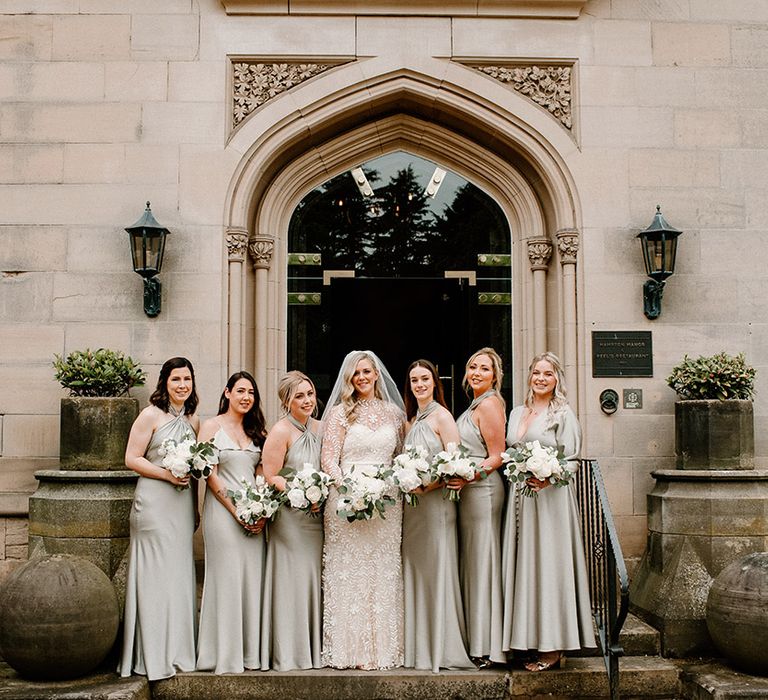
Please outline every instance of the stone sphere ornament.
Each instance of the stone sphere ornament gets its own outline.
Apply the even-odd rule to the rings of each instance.
[[[105,658],[114,644],[119,624],[118,600],[113,585],[103,571],[87,559],[66,554],[54,554],[33,558],[10,574],[0,586],[0,651],[6,662],[22,676],[32,679],[56,680],[80,677],[95,669]]]
[[[768,675],[768,551],[750,554],[729,564],[714,580],[709,593],[706,609],[706,619],[708,630],[717,649],[728,659],[741,669],[755,674]]]

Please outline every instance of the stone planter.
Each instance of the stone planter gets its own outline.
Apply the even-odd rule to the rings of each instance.
[[[124,470],[124,456],[130,429],[139,412],[139,405],[136,399],[128,397],[72,397],[61,399],[60,436],[60,451],[61,469],[66,470]]]
[[[675,436],[677,468],[696,470],[745,470],[754,468],[754,422],[752,402],[747,400],[684,400],[675,403]]]

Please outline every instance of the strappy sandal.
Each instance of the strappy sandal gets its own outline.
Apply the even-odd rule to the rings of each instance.
[[[535,661],[524,664],[524,668],[531,672],[542,672],[557,667],[561,669],[566,667],[566,656],[561,652],[549,661],[543,661],[540,657]]]
[[[471,657],[471,660],[478,669],[479,670],[488,668],[493,664],[489,657]]]

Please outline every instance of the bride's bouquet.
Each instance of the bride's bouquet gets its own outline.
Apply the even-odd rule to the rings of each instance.
[[[511,447],[501,454],[504,466],[504,473],[511,484],[522,483],[522,493],[526,496],[537,497],[537,492],[533,491],[525,482],[530,478],[535,478],[542,481],[548,481],[555,486],[566,486],[572,478],[572,473],[567,469],[568,463],[564,456],[564,451],[562,447],[555,448],[541,445],[539,441],[527,442],[520,447]]]
[[[268,483],[263,476],[257,475],[252,483],[242,478],[242,488],[235,490],[228,489],[227,495],[235,505],[237,517],[244,523],[252,526],[262,519],[274,520],[282,501],[282,495]]]
[[[427,459],[429,452],[424,446],[418,446],[406,445],[403,453],[396,456],[393,461],[391,481],[404,495],[405,502],[412,506],[418,505],[418,495],[411,492],[417,488],[426,486],[436,479],[436,472],[432,464]]]
[[[165,439],[159,449],[159,454],[163,457],[162,466],[167,469],[177,478],[182,478],[189,476],[198,479],[206,479],[211,473],[214,465],[219,463],[219,451],[212,441],[198,442],[191,437],[179,442],[172,438]],[[183,490],[190,487],[176,486],[177,490]]]
[[[474,481],[479,473],[482,479],[487,477],[486,471],[478,468],[476,463],[468,458],[468,449],[463,445],[450,442],[446,445],[446,449],[435,456],[434,467],[438,478],[445,481],[455,477],[461,478],[467,481]],[[445,491],[451,501],[460,501],[460,492],[446,487]]]
[[[358,520],[369,520],[377,514],[384,519],[384,510],[389,505],[394,505],[396,501],[388,492],[390,485],[392,470],[380,465],[366,465],[361,467],[353,466],[348,474],[344,476],[338,489],[340,496],[337,503],[336,512],[339,517],[350,522]]]
[[[278,473],[286,479],[285,498],[292,508],[305,512],[314,517],[319,516],[319,508],[327,499],[332,478],[324,472],[319,471],[310,463],[304,463],[299,471],[286,467]],[[313,509],[313,505],[318,507]]]

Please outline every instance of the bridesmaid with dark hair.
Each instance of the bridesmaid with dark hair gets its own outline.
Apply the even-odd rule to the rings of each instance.
[[[457,512],[455,502],[442,497],[440,481],[417,491],[420,495],[417,507],[404,507],[402,548],[405,602],[405,666],[420,669],[430,669],[436,673],[441,668],[453,669],[474,668],[466,652],[466,632],[458,572]],[[445,403],[442,386],[435,365],[424,359],[412,363],[408,369],[404,395],[407,423],[405,445],[426,448],[430,461],[450,443],[459,444],[458,428]]]
[[[322,619],[321,582],[323,539],[323,524],[318,507],[314,515],[295,509],[287,501],[281,508],[281,515],[270,527],[264,591],[264,608],[262,624],[261,669],[283,670],[321,668]],[[320,422],[314,418],[317,404],[314,383],[300,371],[290,371],[279,382],[278,395],[285,415],[271,429],[264,446],[263,467],[266,480],[281,492],[286,490],[286,479],[279,473],[286,467],[298,473],[308,464],[316,471],[320,472]]]
[[[203,514],[203,531],[205,546],[205,577],[201,608],[197,663],[197,669],[218,673],[235,673],[260,667],[260,627],[265,546],[262,533],[264,521],[249,526],[238,518],[235,506],[226,492],[242,488],[242,479],[253,483],[266,435],[265,421],[255,380],[248,372],[241,371],[230,376],[220,400],[218,415],[204,423],[200,431],[200,441],[213,440],[219,451],[219,463],[208,478]]]
[[[156,387],[150,398],[150,405],[142,410],[132,426],[125,455],[125,465],[139,474],[130,516],[130,543],[126,587],[123,646],[118,670],[121,676],[140,674],[154,680],[171,677],[178,671],[192,671],[195,666],[195,628],[196,594],[192,539],[196,520],[196,487],[188,477],[178,478],[162,465],[161,445],[167,438],[179,442],[194,437],[200,425],[195,412],[198,404],[193,367],[187,358],[173,357],[163,364]]]

